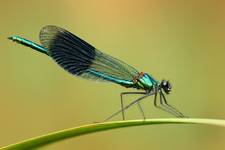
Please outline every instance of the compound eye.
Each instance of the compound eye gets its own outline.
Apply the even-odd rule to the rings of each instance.
[[[164,87],[166,87],[168,85],[168,81],[163,80],[162,82]]]
[[[161,85],[162,90],[163,89],[166,94],[169,94],[171,90],[172,87],[170,83],[168,82],[170,81],[162,80]]]

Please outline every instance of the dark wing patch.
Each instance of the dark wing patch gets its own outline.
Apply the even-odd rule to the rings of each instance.
[[[125,63],[113,57],[103,53],[92,46],[83,40],[69,32],[59,27],[53,26],[45,26],[40,33],[40,41],[44,47],[48,49],[50,56],[63,68],[69,72],[75,75],[79,76],[83,78],[101,81],[112,81],[112,77],[114,82],[118,83],[116,79],[130,81],[138,74],[137,70]]]
[[[95,57],[95,48],[89,44],[78,37],[63,29],[55,26],[46,26],[41,30],[40,35],[40,41],[44,47],[48,49],[49,51],[49,55],[62,67],[66,70],[75,75],[79,75],[86,71],[90,66]]]

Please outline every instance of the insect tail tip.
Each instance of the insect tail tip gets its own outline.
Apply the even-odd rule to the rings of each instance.
[[[13,37],[11,36],[10,37],[6,37],[8,38],[6,39],[13,40]]]
[[[16,41],[16,36],[11,36],[7,37],[7,39],[14,41]]]

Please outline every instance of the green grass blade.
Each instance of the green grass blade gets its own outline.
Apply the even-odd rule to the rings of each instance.
[[[142,120],[133,120],[123,121],[107,122],[91,124],[72,128],[59,131],[50,133],[48,134],[33,138],[14,144],[1,148],[0,149],[1,150],[22,150],[33,149],[50,144],[56,142],[70,138],[92,133],[97,132],[103,131],[120,128],[136,126],[148,125],[163,124],[201,124],[218,126],[225,127],[225,120],[209,119],[195,119],[191,118],[185,119],[173,118],[170,118],[166,119],[148,119],[144,121]]]

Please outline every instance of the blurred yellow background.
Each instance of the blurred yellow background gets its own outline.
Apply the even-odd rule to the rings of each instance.
[[[2,1],[0,7],[1,25],[0,48],[1,52],[0,59],[1,74],[0,79],[0,116],[1,120],[0,129],[0,147],[32,137],[58,130],[103,120],[106,117],[120,108],[119,93],[123,91],[132,91],[114,84],[102,83],[97,83],[80,79],[69,74],[62,69],[49,57],[30,49],[7,40],[8,36],[19,35],[36,42],[39,41],[39,30],[46,25],[56,25],[64,28],[84,39],[102,51],[124,61],[142,71],[149,73],[159,80],[168,78],[173,85],[172,94],[168,96],[169,103],[177,107],[186,115],[192,117],[225,119],[225,97],[224,93],[225,83],[225,5],[223,1],[208,0],[204,1],[154,0],[110,0],[77,0],[57,1],[43,0],[35,1],[21,0],[19,1]],[[99,133],[65,141],[42,148],[44,150],[77,149],[87,150],[91,149],[124,150],[157,149],[176,150],[202,149],[207,150],[225,148],[225,130],[221,128],[195,125],[161,125],[159,126],[150,126],[122,129]],[[153,105],[153,98],[151,97],[142,102],[147,118],[153,118],[174,117],[167,113],[156,109]],[[136,106],[129,109],[126,114],[127,119],[142,118]],[[126,102],[130,102],[136,96],[128,96]],[[121,121],[121,114],[113,119]]]

